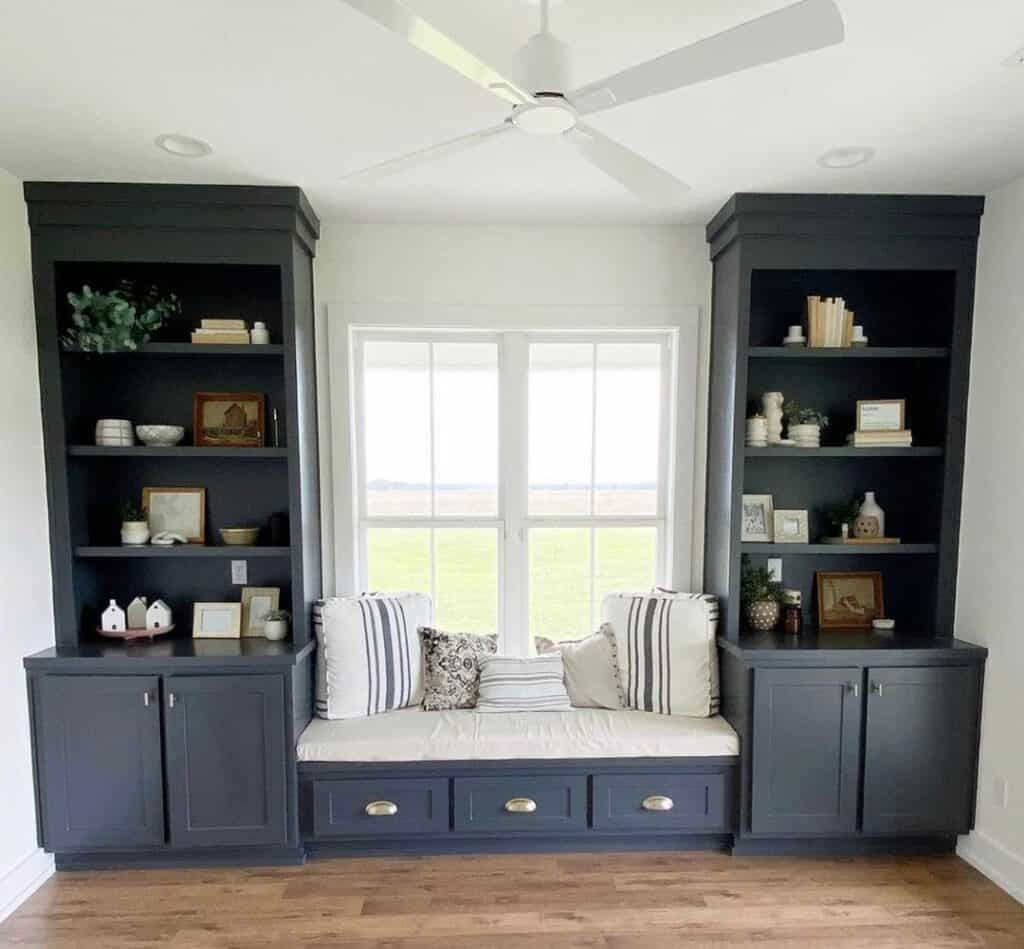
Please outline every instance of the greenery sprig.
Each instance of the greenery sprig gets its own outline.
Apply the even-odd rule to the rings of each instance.
[[[782,602],[783,592],[782,584],[772,579],[768,567],[753,567],[749,561],[748,557],[744,554],[741,572],[741,603],[746,604],[765,601]]]
[[[162,295],[156,286],[151,286],[144,294],[137,294],[130,281],[122,281],[118,288],[108,292],[96,292],[88,285],[83,286],[81,293],[68,293],[67,298],[72,307],[72,327],[61,337],[65,348],[78,348],[84,351],[102,353],[137,350],[138,346],[149,341],[151,334],[161,327],[172,317],[181,313],[181,305],[174,293]]]
[[[784,404],[783,413],[788,426],[803,424],[819,425],[823,431],[829,424],[829,417],[815,409],[801,407],[799,403],[794,400],[789,400]]]

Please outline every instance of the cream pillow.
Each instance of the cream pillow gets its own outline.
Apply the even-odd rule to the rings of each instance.
[[[565,685],[573,707],[619,709],[624,707],[624,703],[618,665],[616,639],[613,628],[608,624],[603,624],[597,632],[581,640],[557,643],[550,639],[538,636],[534,640],[536,652],[540,655],[556,652],[561,654],[565,671]]]

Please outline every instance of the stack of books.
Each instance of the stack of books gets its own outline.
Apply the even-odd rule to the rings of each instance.
[[[245,319],[236,318],[203,318],[200,323],[200,327],[191,334],[191,343],[196,344],[230,344],[237,345],[250,343],[250,337]]]
[[[912,447],[912,430],[905,429],[896,431],[856,431],[848,436],[847,443],[853,447],[860,448],[883,448]]]
[[[807,296],[807,304],[808,348],[850,348],[853,336],[854,312],[846,309],[844,299],[840,297],[831,297]]]

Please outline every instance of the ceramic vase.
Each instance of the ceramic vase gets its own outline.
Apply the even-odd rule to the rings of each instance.
[[[746,420],[746,443],[747,447],[766,447],[767,443],[767,423],[766,419],[760,416],[754,416]]]
[[[763,414],[767,422],[767,441],[769,445],[778,445],[782,439],[783,407],[784,398],[782,392],[767,392],[762,397]]]
[[[816,424],[790,424],[788,427],[788,436],[794,442],[797,447],[815,448],[820,447],[820,437],[821,433],[820,426]]]
[[[132,422],[126,419],[100,419],[96,422],[95,431],[95,445],[106,447],[130,447],[134,445],[134,432]]]
[[[122,545],[127,546],[142,546],[147,544],[150,538],[150,533],[147,521],[123,521],[121,527],[120,535]]]
[[[250,332],[250,339],[252,344],[259,345],[267,345],[270,341],[269,332],[264,322],[256,321]]]
[[[867,491],[860,509],[859,517],[870,518],[874,518],[877,522],[878,529],[876,536],[881,537],[885,537],[885,512],[877,503],[874,491]]]
[[[270,641],[283,641],[288,635],[288,620],[265,620],[264,625],[264,638]]]
[[[747,621],[752,629],[759,632],[771,632],[778,624],[780,616],[780,604],[774,600],[760,600],[747,603],[745,610]]]

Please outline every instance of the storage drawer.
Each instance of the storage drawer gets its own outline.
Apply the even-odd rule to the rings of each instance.
[[[718,772],[699,774],[646,774],[598,775],[593,778],[593,828],[607,830],[670,830],[704,832],[729,829],[730,816],[731,774]]]
[[[551,775],[545,774],[487,778],[454,778],[454,827],[456,831],[499,831],[503,833],[521,833],[554,832],[587,829],[587,778],[582,775]]]
[[[367,836],[445,832],[449,830],[449,781],[444,778],[434,779],[377,779],[321,780],[314,783],[314,832],[317,839],[335,836]]]

